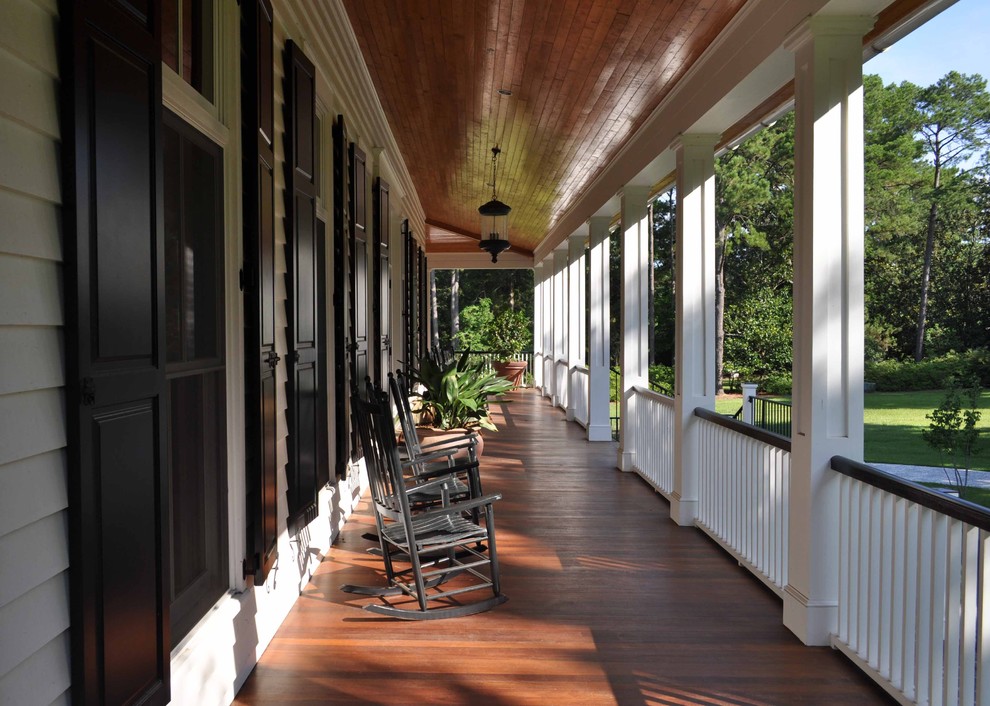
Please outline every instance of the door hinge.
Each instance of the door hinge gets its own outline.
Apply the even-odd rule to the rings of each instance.
[[[243,578],[253,578],[257,572],[257,569],[260,564],[260,555],[256,553],[250,557],[243,559],[242,564]]]
[[[95,404],[95,399],[96,393],[94,380],[90,377],[84,377],[81,382],[81,393],[80,400],[82,405],[89,406]]]

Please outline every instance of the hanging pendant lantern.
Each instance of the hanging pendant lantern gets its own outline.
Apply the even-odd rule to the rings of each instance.
[[[498,199],[496,187],[497,163],[500,150],[497,145],[492,148],[492,199],[479,207],[478,211],[481,217],[481,240],[478,247],[491,254],[493,263],[497,262],[498,255],[510,247],[507,236],[508,228],[508,215],[512,208]]]

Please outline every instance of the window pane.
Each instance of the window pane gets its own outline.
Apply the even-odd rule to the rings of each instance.
[[[164,63],[178,73],[178,43],[179,39],[178,26],[178,0],[163,0],[162,9],[162,59]]]
[[[209,152],[187,141],[183,171],[185,201],[183,210],[184,244],[182,257],[183,279],[184,342],[185,358],[189,360],[220,357],[218,319],[220,280],[218,269],[218,247],[222,240],[218,217],[221,207],[219,199],[219,154]]]
[[[183,355],[181,328],[182,313],[180,304],[182,239],[181,235],[180,160],[180,137],[174,130],[165,125],[163,133],[164,174],[165,273],[166,293],[166,353],[168,362],[182,361]]]

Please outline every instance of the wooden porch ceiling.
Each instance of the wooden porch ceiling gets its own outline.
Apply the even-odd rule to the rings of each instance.
[[[512,207],[509,236],[515,250],[531,253],[548,231],[644,121],[737,12],[744,0],[353,0],[343,1],[390,125],[417,188],[437,247],[472,247],[479,231],[478,206],[490,198],[490,148],[497,143],[502,148],[497,195]],[[511,97],[498,94],[499,89],[511,91]]]
[[[637,476],[615,470],[615,444],[584,442],[582,429],[532,391],[523,391],[492,407],[500,432],[487,435],[482,467],[486,492],[503,493],[495,511],[503,588],[510,601],[487,613],[448,621],[405,622],[380,618],[359,609],[369,599],[339,592],[340,583],[368,584],[381,580],[381,561],[365,552],[372,544],[360,536],[375,527],[365,503],[348,523],[234,702],[243,706],[277,703],[526,705],[565,704],[730,704],[739,706],[894,703],[836,650],[804,647],[782,624],[781,601],[699,531],[670,522],[668,504]]]

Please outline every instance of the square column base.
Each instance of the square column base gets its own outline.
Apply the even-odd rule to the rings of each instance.
[[[813,602],[789,584],[784,590],[783,601],[783,624],[790,630],[807,646],[830,646],[830,638],[837,628],[838,607],[836,602]]]
[[[576,408],[568,406],[565,411],[565,416],[567,421],[574,421],[576,418]]]
[[[684,500],[678,495],[672,493],[669,499],[670,505],[670,515],[672,520],[679,526],[693,526],[697,517],[699,500],[692,500]]]
[[[613,440],[610,425],[589,425],[588,430],[588,442],[605,442]]]
[[[617,468],[624,472],[632,472],[635,459],[635,452],[619,449],[617,459]]]

